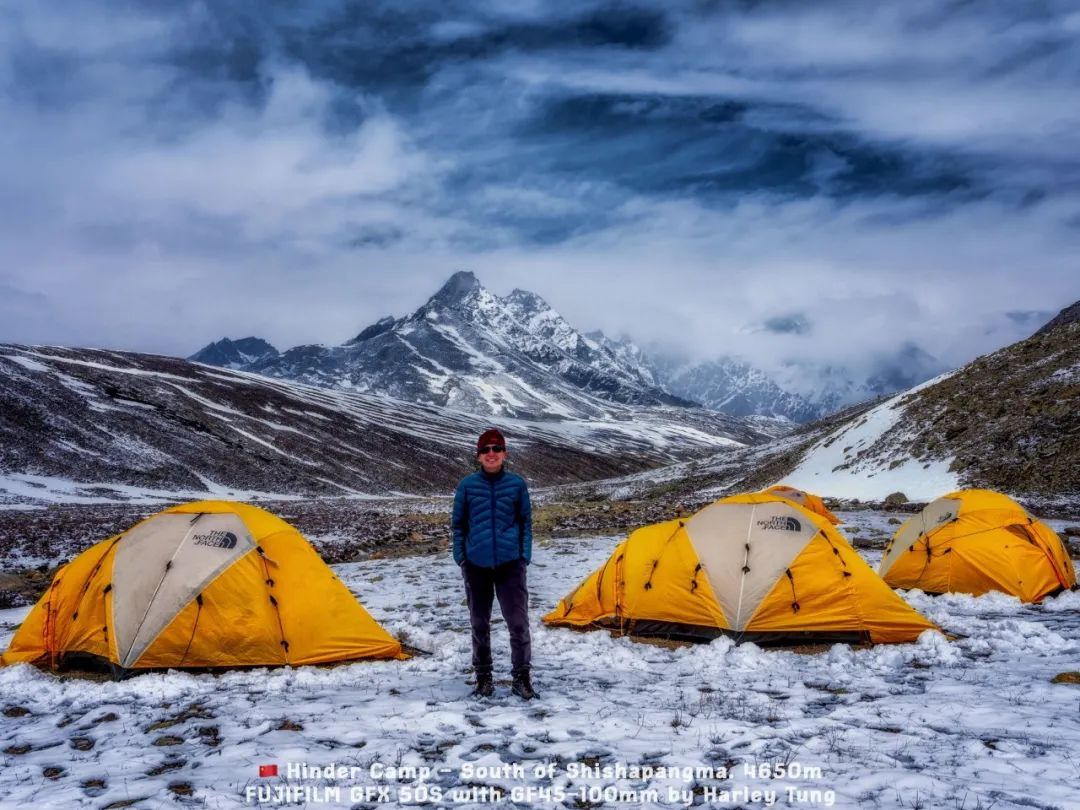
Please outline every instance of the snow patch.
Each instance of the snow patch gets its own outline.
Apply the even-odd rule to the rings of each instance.
[[[38,372],[50,372],[53,370],[48,366],[31,358],[21,354],[5,354],[0,356],[22,367],[27,370]]]
[[[860,451],[869,451],[896,425],[903,413],[903,402],[914,393],[946,379],[952,372],[928,381],[875,407],[851,423],[826,436],[812,447],[792,473],[776,483],[784,483],[825,496],[866,500],[880,500],[895,492],[903,492],[911,501],[931,500],[960,487],[958,476],[949,469],[953,459],[922,461],[906,457],[875,456],[859,458]]]

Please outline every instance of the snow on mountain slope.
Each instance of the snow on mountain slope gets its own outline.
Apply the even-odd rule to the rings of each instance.
[[[489,417],[391,399],[305,385],[158,356],[91,350],[0,345],[0,501],[59,501],[175,497],[227,493],[232,497],[345,496],[445,492],[471,467],[470,442],[492,422]],[[769,425],[755,425],[701,409],[608,405],[604,414],[586,419],[498,420],[510,440],[512,465],[538,485],[602,477],[668,462],[674,450],[681,458],[770,439]]]
[[[1032,501],[1053,504],[1080,504],[1080,375],[1080,322],[1068,316],[1076,304],[1031,337],[978,359],[960,369],[916,387],[823,438],[812,447],[789,475],[791,482],[841,497],[883,497],[889,491],[903,491],[909,498],[936,497],[960,486],[990,488]]]
[[[943,364],[914,344],[906,342],[890,353],[880,353],[865,358],[860,367],[824,362],[819,358],[786,359],[776,371],[768,373],[737,357],[721,357],[692,363],[660,351],[655,358],[658,379],[672,393],[714,409],[737,415],[761,414],[785,417],[797,423],[808,423],[850,406],[908,389],[945,371]]]
[[[654,377],[628,353],[613,350],[607,341],[583,336],[537,295],[519,289],[500,299],[482,286],[471,272],[457,272],[419,310],[402,319],[384,318],[341,346],[302,346],[246,364],[245,370],[331,388],[383,394],[409,401],[451,407],[477,414],[530,419],[561,418],[605,418],[613,405],[689,405],[659,388]],[[191,358],[216,364],[211,345]]]
[[[947,378],[946,374],[882,403],[839,429],[829,433],[807,451],[798,466],[784,477],[784,483],[816,493],[826,493],[831,496],[864,500],[882,500],[892,493],[903,492],[909,500],[928,501],[961,487],[958,475],[950,470],[953,457],[922,461],[905,455],[901,447],[912,435],[896,429],[908,397]]]
[[[664,385],[674,394],[701,403],[709,408],[736,415],[764,414],[784,417],[796,422],[807,422],[822,415],[822,409],[801,396],[784,391],[762,371],[745,362],[730,358],[722,358],[689,366],[666,367],[661,375]]]
[[[710,459],[698,459],[662,469],[642,472],[591,485],[601,492],[647,492],[660,486],[686,494],[697,492],[716,496],[735,491],[750,491],[781,482],[805,488],[829,498],[879,500],[899,491],[912,500],[929,500],[961,487],[981,487],[1002,491],[1032,506],[1070,512],[1080,507],[1080,321],[1076,304],[1034,335],[882,402],[861,404],[799,429],[770,443],[748,447]]]

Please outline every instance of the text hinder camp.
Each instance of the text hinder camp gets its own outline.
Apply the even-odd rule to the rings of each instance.
[[[747,763],[731,768],[724,766],[679,766],[624,764],[591,765],[580,762],[561,763],[543,762],[528,766],[518,763],[483,764],[463,763],[457,768],[382,764],[376,761],[367,767],[338,765],[312,766],[302,763],[286,764],[286,780],[358,780],[393,781],[399,784],[336,786],[261,785],[246,787],[245,797],[249,803],[327,803],[345,800],[385,803],[405,801],[421,803],[449,801],[453,803],[514,801],[563,801],[576,799],[588,802],[646,803],[665,801],[689,806],[696,801],[752,801],[771,806],[783,796],[789,804],[832,806],[836,803],[834,790],[810,790],[787,785],[783,790],[745,786],[723,788],[698,785],[695,789],[667,788],[626,789],[610,785],[539,786],[522,784],[507,788],[484,786],[480,796],[476,785],[447,788],[426,784],[432,777],[457,775],[460,780],[487,779],[525,780],[531,778],[549,780],[562,775],[569,779],[650,781],[654,779],[699,783],[703,781],[724,781],[736,775],[763,780],[795,779],[821,780],[822,768],[799,764]],[[399,783],[413,781],[409,786]]]
[[[692,766],[645,765],[620,763],[597,765],[574,761],[563,764],[556,762],[542,762],[527,766],[521,763],[502,763],[489,765],[465,762],[456,768],[402,765],[386,765],[377,761],[366,767],[331,764],[320,766],[294,762],[286,764],[286,778],[290,780],[319,779],[357,780],[365,777],[377,781],[428,782],[436,775],[456,774],[463,779],[508,779],[517,780],[551,778],[562,775],[572,779],[607,779],[645,781],[656,779],[690,782],[704,780],[726,780],[737,775],[755,779],[794,779],[819,780],[824,777],[821,767],[792,763],[747,762],[733,767],[700,765]]]

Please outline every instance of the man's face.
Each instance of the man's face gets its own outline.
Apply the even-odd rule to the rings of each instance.
[[[506,456],[506,447],[501,444],[489,444],[478,449],[478,458],[484,472],[491,474],[498,472],[504,464]]]

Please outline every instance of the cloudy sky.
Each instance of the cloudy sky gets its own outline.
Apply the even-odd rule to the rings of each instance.
[[[403,315],[420,305],[456,269],[470,269],[496,294],[520,287],[538,292],[575,325],[709,355],[737,354],[770,369],[802,357],[854,364],[914,344],[951,366],[1022,337],[1080,295],[1080,2],[799,2],[795,0],[664,2],[313,2],[0,2],[0,341],[98,346],[186,355],[220,336],[260,335],[283,349],[304,342],[340,343],[383,314]]]

